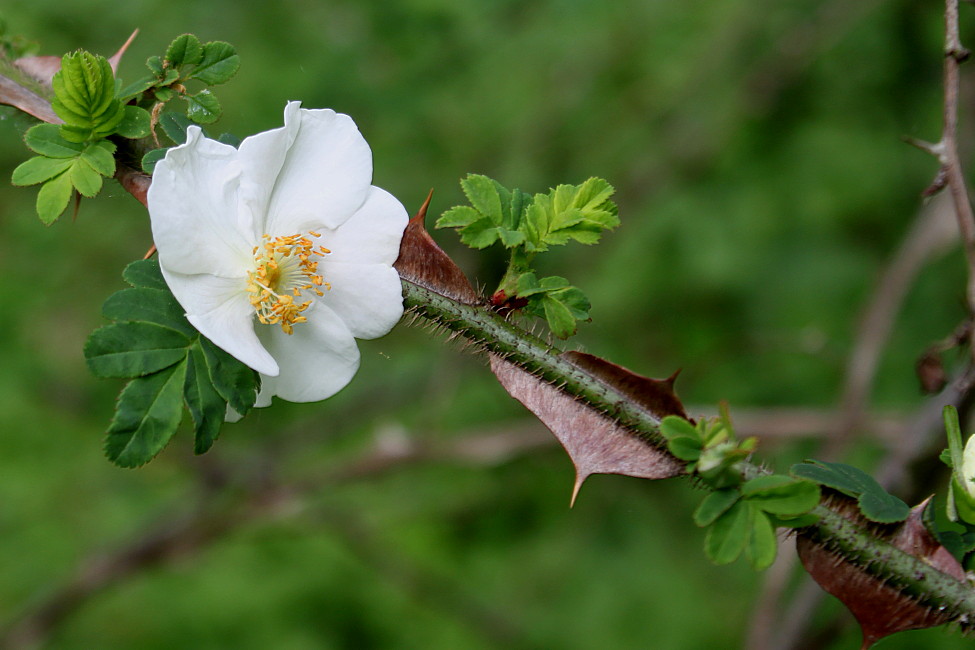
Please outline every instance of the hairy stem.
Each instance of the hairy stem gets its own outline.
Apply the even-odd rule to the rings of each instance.
[[[404,279],[403,283],[406,306],[419,316],[468,339],[480,348],[503,357],[527,371],[552,384],[594,409],[612,416],[621,424],[660,447],[666,448],[658,432],[659,418],[634,404],[629,397],[589,375],[562,356],[560,350],[518,327],[491,310],[477,305],[462,304]],[[975,619],[975,589],[933,568],[921,560],[894,547],[824,504],[820,504],[813,512],[820,517],[820,522],[802,531],[813,540],[866,573],[897,589],[921,604],[945,611],[968,627]],[[747,479],[768,472],[762,468],[750,463],[741,463],[742,471]]]

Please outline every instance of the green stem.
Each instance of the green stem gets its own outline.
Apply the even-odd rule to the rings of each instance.
[[[560,350],[516,326],[492,311],[479,306],[460,303],[404,279],[403,283],[406,306],[422,317],[467,338],[481,348],[500,356],[561,389],[599,411],[610,415],[623,425],[662,449],[667,448],[658,431],[659,418],[634,404],[629,397],[589,375],[562,356]],[[867,528],[851,521],[821,503],[812,512],[821,518],[818,523],[800,532],[870,575],[926,606],[944,611],[968,629],[975,623],[975,591],[966,583],[958,581],[872,535]],[[745,479],[769,473],[757,465],[741,462]]]

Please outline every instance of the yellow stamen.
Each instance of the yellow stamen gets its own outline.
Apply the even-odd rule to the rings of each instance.
[[[312,260],[313,256],[322,257],[330,251],[323,246],[318,246],[317,251],[310,239],[298,234],[272,238],[266,234],[262,238],[262,245],[254,247],[255,268],[248,272],[247,292],[251,294],[249,300],[255,311],[260,322],[264,324],[279,324],[285,333],[292,334],[294,324],[307,322],[307,318],[301,314],[312,304],[312,300],[297,302],[303,291],[310,291],[319,296],[325,295],[318,287],[325,286],[327,290],[330,286],[317,271],[318,260]],[[319,233],[308,231],[311,236],[320,237]]]

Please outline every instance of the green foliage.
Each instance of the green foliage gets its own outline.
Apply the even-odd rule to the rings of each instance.
[[[192,327],[166,285],[156,261],[142,259],[126,267],[122,276],[131,286],[110,296],[103,306],[103,315],[114,322],[95,331],[86,342],[85,355],[90,370],[98,377],[131,379],[120,395],[104,447],[108,458],[122,467],[135,467],[146,463],[163,449],[179,426],[184,402],[191,415],[195,434],[195,453],[205,453],[217,438],[229,404],[238,414],[245,414],[254,403],[259,381],[258,374],[215,346]]]
[[[46,225],[55,221],[67,207],[73,191],[85,197],[94,197],[101,190],[104,178],[111,178],[115,172],[114,152],[117,146],[104,138],[116,134],[128,138],[140,138],[149,134],[149,114],[142,108],[124,105],[116,94],[116,83],[111,67],[105,58],[82,50],[62,56],[61,68],[52,79],[52,109],[65,123],[59,126],[51,124],[37,124],[25,133],[25,144],[37,154],[17,167],[12,174],[12,182],[16,185],[43,184],[38,194],[36,209],[39,217]]]
[[[898,498],[886,492],[870,475],[855,467],[846,464],[814,460],[809,460],[804,463],[793,465],[789,471],[792,476],[808,480],[833,489],[857,499],[861,512],[867,519],[880,523],[892,523],[904,521],[910,513],[910,507]]]
[[[809,512],[818,505],[821,496],[819,486],[812,482],[782,475],[764,475],[745,481],[737,466],[754,449],[755,439],[737,442],[726,409],[722,407],[722,416],[711,421],[701,420],[696,425],[683,418],[671,415],[661,420],[660,433],[667,441],[669,451],[678,458],[687,462],[687,471],[694,474],[713,489],[699,505],[693,516],[696,525],[707,528],[704,551],[714,564],[726,564],[734,561],[744,552],[750,563],[758,571],[771,565],[776,555],[777,546],[774,532],[776,527],[802,527],[815,522],[817,518]]]
[[[157,125],[174,144],[183,144],[187,127],[192,124],[210,124],[219,119],[222,109],[216,95],[207,87],[191,92],[186,84],[193,82],[207,86],[218,85],[229,81],[239,69],[240,60],[233,45],[220,41],[203,43],[193,34],[183,34],[172,41],[163,57],[155,56],[149,57],[146,63],[150,75],[131,84],[122,91],[121,95],[152,111],[152,115],[158,115],[158,122],[146,125],[152,127],[158,141],[159,133],[153,128]],[[144,154],[142,161],[143,171],[151,174],[156,163],[165,156],[166,146]],[[161,109],[177,96],[186,102],[186,115]]]
[[[435,224],[437,228],[455,227],[463,243],[475,249],[483,249],[498,243],[511,252],[508,268],[492,299],[495,306],[507,309],[523,309],[526,314],[545,318],[552,333],[563,340],[576,333],[578,321],[588,320],[590,304],[585,294],[562,277],[552,276],[538,279],[530,267],[536,254],[573,240],[586,244],[597,243],[603,232],[619,225],[616,205],[609,199],[615,191],[605,180],[592,177],[580,186],[560,185],[546,194],[527,195],[519,189],[509,190],[498,182],[483,175],[470,174],[460,182],[470,206],[456,206],[444,212]]]
[[[705,550],[709,559],[716,564],[725,564],[735,561],[744,551],[750,563],[757,570],[767,569],[775,559],[777,548],[774,530],[778,526],[803,526],[816,521],[807,515],[820,501],[820,489],[813,483],[781,475],[755,477],[739,486],[717,490],[706,496],[694,514],[694,521],[699,526],[708,528],[705,541]]]
[[[676,457],[687,462],[686,468],[688,473],[695,474],[714,488],[719,489],[740,484],[742,480],[738,465],[751,454],[757,443],[756,438],[749,438],[739,442],[736,438],[730,420],[725,412],[721,418],[699,420],[696,425],[678,416],[668,416],[661,421],[660,433],[667,440],[668,450]]]

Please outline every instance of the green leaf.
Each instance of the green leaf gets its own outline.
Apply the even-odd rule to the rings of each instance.
[[[689,437],[701,440],[701,434],[695,426],[687,420],[678,416],[672,415],[668,415],[660,421],[659,432],[664,438],[669,440],[676,437]]]
[[[126,101],[144,92],[155,85],[158,80],[156,76],[147,76],[132,83],[120,90],[118,94],[120,101]]]
[[[105,58],[83,51],[63,55],[60,69],[52,78],[52,87],[55,96],[51,103],[53,111],[66,122],[61,131],[62,136],[70,141],[84,141],[98,135],[109,135],[125,114],[121,104],[115,97],[115,81],[111,67]],[[90,134],[87,138],[81,139],[87,129]]]
[[[687,436],[677,436],[668,440],[667,447],[671,454],[680,459],[691,462],[697,461],[700,458],[702,450],[702,444],[699,438],[695,438]]]
[[[157,87],[154,91],[155,98],[159,102],[167,102],[177,95],[175,91],[168,87]],[[170,73],[176,74],[176,70],[169,70]]]
[[[710,525],[720,516],[733,506],[742,497],[737,489],[732,488],[719,490],[712,492],[706,496],[694,513],[693,518],[696,525],[700,527],[704,527]]]
[[[203,47],[197,36],[190,34],[183,34],[175,39],[168,47],[164,58],[174,67],[186,64],[196,65],[202,61],[203,57]]]
[[[133,139],[137,139],[145,137],[149,135],[151,131],[151,117],[148,111],[136,106],[128,105],[123,107],[124,112],[124,116],[115,129],[117,134],[125,138]]]
[[[194,123],[187,117],[179,113],[171,112],[164,112],[160,117],[158,124],[169,138],[177,144],[183,144],[186,140],[186,130]]]
[[[489,218],[481,218],[460,230],[461,240],[464,244],[476,249],[481,249],[486,248],[498,240],[499,234],[499,230]]]
[[[51,224],[62,214],[67,206],[72,194],[73,188],[71,180],[66,172],[45,183],[40,189],[36,203],[37,213],[43,223]]]
[[[102,176],[94,169],[82,158],[77,161],[72,167],[68,173],[72,184],[77,191],[82,195],[89,198],[96,196],[102,187]]]
[[[213,386],[220,395],[238,414],[245,415],[253,407],[259,387],[259,374],[215,345],[205,337],[201,335],[200,344],[205,356]]]
[[[234,47],[228,43],[220,41],[207,42],[203,47],[203,54],[202,58],[194,70],[190,73],[189,78],[196,79],[208,85],[217,85],[229,81],[236,73],[240,65],[240,60]]]
[[[755,513],[745,502],[738,501],[716,519],[708,529],[705,538],[705,553],[713,563],[721,565],[732,562],[738,558],[748,543],[751,535]]]
[[[502,224],[503,217],[502,212],[501,199],[496,182],[484,175],[470,174],[460,182],[464,192],[474,209],[478,211],[483,217],[487,217],[492,225],[498,226]]]
[[[188,363],[184,360],[161,371],[130,381],[120,395],[105,443],[105,455],[117,465],[124,467],[135,467],[145,464],[163,449],[178,427],[182,412],[182,398]]]
[[[203,124],[208,124],[216,121],[219,117],[221,112],[221,108],[215,95],[208,90],[204,90],[194,95],[188,95],[183,97],[188,103],[187,116],[196,122]]]
[[[190,339],[195,338],[199,333],[185,318],[183,309],[168,289],[136,287],[121,290],[111,295],[103,304],[102,313],[107,319],[121,321],[142,321],[157,324],[180,332]]]
[[[580,186],[560,185],[547,194],[537,194],[530,208],[527,212],[521,229],[525,232],[529,243],[528,250],[541,251],[552,245],[562,245],[572,239],[584,244],[593,244],[599,241],[602,231],[617,227],[619,223],[616,205],[609,199],[615,191],[606,181],[596,178],[591,178]]]
[[[147,59],[146,64],[151,73],[156,77],[161,79],[164,74],[165,68],[162,58],[158,56],[152,56]]]
[[[194,449],[196,454],[205,453],[213,444],[217,438],[225,418],[227,403],[214,388],[204,354],[199,342],[190,348],[184,393],[185,400],[195,427],[195,442]]]
[[[755,570],[764,570],[771,566],[775,559],[777,552],[777,542],[773,524],[763,512],[756,512],[753,508],[752,519],[752,528],[746,548],[746,556]]]
[[[134,287],[141,287],[159,289],[170,291],[161,272],[158,261],[154,259],[136,260],[125,267],[122,274],[123,279],[129,284]]]
[[[27,186],[47,181],[70,169],[74,164],[75,160],[70,158],[51,158],[44,156],[34,156],[17,166],[13,171],[11,181],[14,185]]]
[[[116,149],[116,144],[106,140],[101,140],[86,147],[80,158],[100,175],[107,177],[112,177],[115,172],[115,164],[114,153]]]
[[[783,475],[769,475],[754,478],[744,483],[741,487],[741,491],[744,498],[765,512],[780,516],[798,516],[811,510],[819,504],[820,498],[820,490],[818,485],[812,482],[804,480],[799,480]]]
[[[59,126],[52,124],[39,124],[32,127],[25,132],[25,143],[29,148],[37,153],[50,158],[73,158],[78,156],[84,148],[81,144],[68,141],[61,136]]]
[[[860,510],[866,518],[879,523],[892,523],[905,520],[911,511],[908,505],[898,498],[888,493],[869,475],[855,467],[845,464],[814,460],[809,460],[804,463],[793,465],[789,473],[796,478],[803,478],[836,490],[858,499]]]
[[[185,358],[190,341],[187,336],[176,330],[151,322],[121,322],[99,328],[89,337],[83,350],[90,370],[98,377],[135,377],[153,373],[168,367]]]
[[[144,172],[151,175],[154,171],[154,168],[157,163],[165,158],[168,148],[160,148],[151,150],[144,155],[141,162],[141,166]]]
[[[552,333],[559,338],[565,339],[573,335],[576,331],[577,327],[575,318],[572,311],[567,305],[554,297],[550,294],[546,294],[541,299],[542,304],[544,311],[545,318]]]

